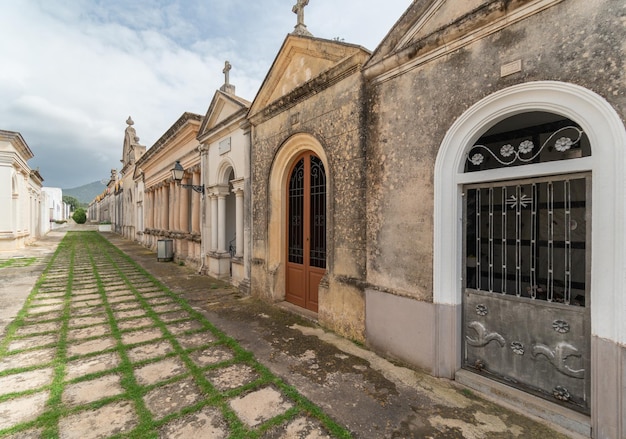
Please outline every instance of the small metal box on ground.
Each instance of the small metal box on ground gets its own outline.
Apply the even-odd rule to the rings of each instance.
[[[158,240],[157,245],[157,261],[161,262],[173,261],[173,240],[169,239],[163,240]]]

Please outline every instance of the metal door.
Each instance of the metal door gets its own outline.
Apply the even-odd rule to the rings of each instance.
[[[590,174],[578,174],[537,179],[469,185],[464,188],[465,211],[465,287],[463,306],[463,367],[467,369],[585,413],[589,413],[590,377],[590,315],[589,310],[590,226]]]
[[[318,285],[325,272],[326,266],[326,177],[322,160],[310,153],[305,153],[295,164],[291,171],[288,183],[287,252],[286,300],[301,307],[317,312],[318,308]]]

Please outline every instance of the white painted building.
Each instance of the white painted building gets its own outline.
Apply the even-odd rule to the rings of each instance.
[[[198,135],[202,160],[202,183],[205,188],[206,205],[204,214],[202,218],[203,252],[209,275],[222,279],[228,279],[242,290],[248,292],[250,283],[250,268],[249,261],[251,217],[250,176],[250,130],[246,118],[250,102],[235,95],[235,87],[229,83],[229,72],[231,65],[227,62],[224,70],[225,76],[225,83],[215,94],[205,116]]]
[[[41,227],[42,215],[42,185],[43,179],[37,170],[31,170],[26,162],[35,156],[19,132],[0,130],[0,208],[4,212],[0,217],[0,250],[11,250],[23,247],[45,233],[45,228]]]

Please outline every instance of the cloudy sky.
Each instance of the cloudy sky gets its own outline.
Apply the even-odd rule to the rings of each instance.
[[[32,169],[39,167],[46,186],[71,188],[109,177],[111,168],[119,169],[126,118],[132,116],[141,143],[149,147],[187,110],[204,115],[215,91],[225,81],[222,72],[225,59],[231,62],[230,82],[236,86],[238,95],[249,100],[253,99],[286,35],[292,31],[297,17],[291,10],[295,0],[1,0],[2,24],[0,31],[0,129],[20,132],[36,157],[28,162]],[[373,51],[412,0],[311,0],[305,10],[305,23],[313,36],[330,39],[338,37]]]

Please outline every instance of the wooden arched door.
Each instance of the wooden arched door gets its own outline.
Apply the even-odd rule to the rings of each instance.
[[[302,307],[317,312],[318,308],[318,289],[319,283],[326,270],[326,176],[324,166],[321,160],[311,152],[307,152],[298,158],[291,169],[287,183],[287,232],[286,301]]]

